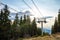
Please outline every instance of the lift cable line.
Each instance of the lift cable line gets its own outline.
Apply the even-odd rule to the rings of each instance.
[[[38,24],[39,23],[41,22],[41,26],[42,34],[43,37],[43,23],[47,22],[46,21],[46,18],[43,17],[44,21],[40,20],[42,21],[38,20]],[[40,11],[38,7],[36,5],[33,0],[32,1],[33,3],[41,15],[43,16]],[[24,3],[34,12],[32,8],[23,0]],[[9,8],[17,12],[18,12],[18,11],[8,6]],[[5,6],[5,4],[4,3],[0,3],[1,4]],[[40,18],[39,17],[39,19],[40,19]]]
[[[31,0],[34,5],[38,11],[42,16],[43,18],[42,19],[44,20],[39,20],[42,18],[38,18],[38,21],[36,22],[41,23],[41,32],[42,30],[41,34],[43,37],[43,23],[47,23],[46,19],[48,18],[52,18],[53,17],[49,17],[49,16],[45,18],[41,12],[40,12],[39,8],[38,8],[33,0]]]
[[[38,8],[33,0],[31,0],[34,5],[40,14],[44,17],[42,13],[40,12],[39,8]]]
[[[23,0],[24,3],[35,13],[35,11]]]
[[[39,24],[41,21],[41,28],[42,32],[41,34],[43,37],[43,22],[45,21],[42,21],[38,20]],[[24,3],[31,9],[32,9],[28,4],[23,0]],[[37,6],[35,4],[34,2],[34,6],[35,5],[37,9],[38,10]],[[32,10],[32,11],[33,11],[34,10]],[[40,11],[39,10],[39,12],[40,12]]]
[[[17,13],[20,12],[8,6],[9,8],[17,12]],[[4,6],[7,5],[1,2],[0,4]],[[32,16],[32,15],[33,14],[29,15]]]
[[[15,11],[15,13],[16,11],[18,15],[18,11],[12,8],[7,5],[8,6],[8,8],[9,8]],[[6,5],[7,4],[5,4],[1,2],[0,4],[4,6]],[[13,16],[8,16],[11,17]]]
[[[20,12],[16,10],[8,6],[8,8],[9,8],[17,12]],[[4,6],[7,5],[1,2],[0,4]]]
[[[41,23],[41,32],[42,30],[41,34],[43,37],[43,23],[47,22],[46,21],[46,19],[43,20],[45,21],[43,21],[39,19],[38,22],[39,23]],[[34,5],[40,14],[44,17],[37,6],[36,5],[33,0],[31,0]]]

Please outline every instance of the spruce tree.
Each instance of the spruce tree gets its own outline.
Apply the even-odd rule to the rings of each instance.
[[[57,33],[58,31],[58,25],[57,18],[55,18],[55,22],[53,27],[52,28],[52,33]]]
[[[60,8],[59,10],[58,14],[59,12],[58,17],[58,21],[56,17],[54,25],[52,28],[52,33],[55,33],[60,32]]]
[[[25,24],[26,20],[26,15],[24,15],[24,19],[23,21]]]
[[[19,22],[18,15],[19,14],[16,14],[15,19],[13,23],[14,26],[12,27],[18,27]]]
[[[52,26],[51,34],[54,34],[54,26]]]
[[[11,27],[9,18],[8,18],[10,11],[9,13],[8,6],[6,4],[4,9],[3,7],[3,10],[1,10],[0,19],[0,27],[1,25],[0,29],[1,29],[0,31],[1,35],[0,33],[1,40],[10,40],[10,27]]]
[[[1,9],[0,16],[0,26],[2,26],[3,20],[3,11]]]
[[[20,20],[20,26],[23,22],[22,16],[21,15]]]
[[[27,21],[26,19],[28,25],[29,24],[31,23],[29,15],[27,15]]]
[[[34,17],[34,20],[32,22],[32,36],[37,34],[37,27],[36,22]]]
[[[14,21],[12,25],[12,37],[14,37],[14,39],[18,38],[19,33],[18,35],[19,31],[19,23],[18,14],[16,14]]]
[[[60,33],[60,8],[59,10],[58,14],[59,12],[58,17],[58,28]]]
[[[31,28],[31,24],[30,17],[31,16],[27,15],[27,22],[26,20],[27,28],[29,36],[31,36],[31,31],[32,33]]]

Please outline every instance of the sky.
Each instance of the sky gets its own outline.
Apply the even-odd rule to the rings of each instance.
[[[37,10],[31,0],[24,0],[35,11],[34,12],[23,2],[23,0],[0,0],[1,2],[3,2],[4,4],[7,4],[9,6],[13,8],[19,12],[21,11],[26,11],[26,10],[29,10],[31,12],[31,14],[33,14],[35,17],[43,17],[43,16],[53,16],[53,18],[47,19],[48,23],[45,24],[44,22],[44,26],[45,28],[51,28],[52,25],[53,25],[54,22],[54,17],[56,17],[58,15],[58,11],[60,9],[60,0],[34,0],[35,4],[37,5],[38,8],[38,7],[41,13],[42,13],[42,15]],[[39,28],[40,27],[40,24],[37,23]],[[13,10],[10,11],[15,12]],[[44,15],[42,16],[42,15]]]

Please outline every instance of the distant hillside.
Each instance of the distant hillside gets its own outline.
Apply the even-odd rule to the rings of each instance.
[[[29,12],[31,11],[26,11],[24,12],[18,12],[18,16],[19,18],[25,14],[26,15],[33,15]],[[14,20],[15,18],[16,13],[10,13],[9,17],[10,15],[9,19]]]
[[[44,28],[43,31],[47,33],[51,34],[51,30],[49,29]]]

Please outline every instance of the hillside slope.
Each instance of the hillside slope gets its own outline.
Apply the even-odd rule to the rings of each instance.
[[[54,34],[49,36],[48,35],[46,36],[40,37],[42,36],[31,38],[25,38],[22,40],[60,40],[60,33],[56,33],[58,34]]]
[[[22,40],[57,40],[52,36],[46,36],[42,37],[38,36],[40,37],[30,38],[26,39],[26,38]]]

